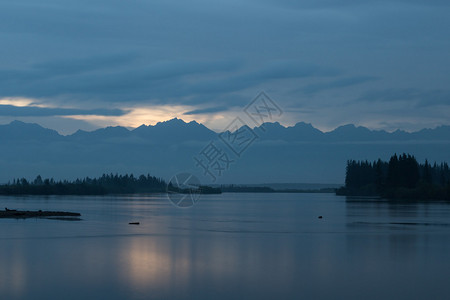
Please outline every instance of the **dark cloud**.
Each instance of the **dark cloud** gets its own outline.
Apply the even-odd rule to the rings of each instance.
[[[320,83],[312,84],[308,85],[301,89],[304,93],[309,94],[323,91],[332,89],[349,87],[376,80],[379,78],[372,76],[354,76],[356,77],[351,77]]]
[[[450,90],[423,90],[415,88],[401,89],[396,89],[392,89],[378,90],[370,91],[361,96],[360,100],[372,102],[388,103],[399,102],[404,102],[419,108],[438,105],[445,105],[450,106]]]
[[[337,1],[331,0],[304,0],[300,1],[292,0],[265,0],[265,2],[274,6],[283,7],[293,9],[318,9],[322,10],[327,9],[347,9],[350,7],[355,7],[363,9],[367,7],[380,6],[386,6],[386,4],[392,4],[396,6],[409,6],[413,5],[434,6],[442,6],[446,7],[450,6],[449,2],[445,0],[432,0],[428,1],[420,0],[382,0],[372,1],[350,0]]]
[[[118,109],[83,109],[61,108],[51,108],[31,106],[21,107],[10,105],[0,105],[0,116],[28,117],[33,116],[37,117],[48,116],[58,116],[81,115],[91,115],[114,116],[120,116],[126,114],[126,111]]]
[[[238,60],[208,61],[163,61],[124,69],[115,67],[137,59],[134,55],[128,56],[124,55],[117,57],[91,58],[38,64],[27,70],[6,70],[0,71],[0,92],[3,97],[19,96],[40,98],[47,97],[71,96],[80,99],[106,99],[110,101],[137,102],[145,100],[147,104],[158,104],[170,102],[187,103],[193,104],[193,99],[209,101],[226,93],[236,92],[275,80],[335,76],[340,73],[335,69],[323,67],[293,60],[289,61],[277,61],[269,62],[261,67],[240,71],[244,66]],[[198,97],[205,94],[211,97]]]
[[[63,95],[75,95],[87,99],[121,100],[120,101],[147,99],[164,94],[177,96],[180,88],[186,89],[186,84],[179,80],[185,76],[205,76],[219,72],[223,74],[238,68],[240,64],[236,61],[162,61],[154,63],[135,65],[122,68],[116,66],[136,59],[135,55],[99,58],[95,57],[68,61],[48,62],[34,65],[26,70],[0,70],[0,96],[22,96],[38,98],[43,97],[57,97]]]
[[[34,64],[28,72],[34,73],[40,77],[44,76],[53,77],[51,76],[69,75],[73,75],[99,71],[111,70],[121,66],[136,62],[138,58],[138,54],[131,54],[123,53],[125,54],[109,55],[95,56],[83,58],[73,58],[69,60],[66,59],[62,60],[53,60]]]
[[[305,63],[293,60],[289,61],[281,61],[269,62],[268,64],[256,69],[250,71],[242,72],[233,76],[229,76],[213,79],[207,79],[184,87],[185,92],[191,92],[195,94],[218,94],[234,92],[265,84],[270,85],[272,80],[295,79],[333,76],[337,75],[340,71],[330,68],[324,68],[320,66]]]
[[[214,107],[199,109],[194,110],[187,112],[184,113],[184,115],[191,115],[206,114],[215,113],[229,110],[229,107],[222,106],[220,107]]]

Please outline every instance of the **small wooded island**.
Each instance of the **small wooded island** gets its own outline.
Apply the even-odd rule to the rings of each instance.
[[[373,162],[348,160],[346,170],[345,186],[336,191],[336,195],[357,196],[377,196],[385,198],[394,199],[439,200],[450,200],[450,172],[448,164],[444,162],[439,164],[435,163],[432,166],[426,159],[424,164],[419,164],[414,156],[404,153],[401,155],[394,154],[388,162],[378,160]]]

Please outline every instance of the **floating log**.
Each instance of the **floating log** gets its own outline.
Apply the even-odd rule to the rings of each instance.
[[[4,211],[0,211],[0,218],[14,218],[18,219],[23,218],[41,218],[64,217],[79,217],[82,215],[79,213],[70,212],[48,211],[41,211],[43,210],[35,211],[24,211],[5,209]]]

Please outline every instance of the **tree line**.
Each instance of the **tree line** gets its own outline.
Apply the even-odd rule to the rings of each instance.
[[[344,195],[375,196],[380,196],[390,198],[433,199],[446,199],[450,200],[450,172],[448,164],[446,162],[430,164],[427,159],[423,164],[418,163],[416,159],[413,155],[403,153],[400,155],[394,154],[388,162],[379,159],[373,162],[351,160],[347,161],[346,171],[345,186],[337,190],[337,194]]]
[[[117,194],[149,193],[166,192],[166,183],[163,179],[148,175],[149,174],[136,177],[132,174],[119,175],[117,174],[104,174],[98,178],[85,177],[81,179],[77,179],[73,181],[63,180],[55,180],[52,178],[43,179],[39,174],[34,180],[30,181],[24,178],[15,179],[7,184],[0,185],[0,194],[3,195],[94,195]]]

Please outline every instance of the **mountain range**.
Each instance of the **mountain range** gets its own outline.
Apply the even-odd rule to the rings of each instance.
[[[352,124],[341,126],[329,132],[323,132],[309,124],[300,122],[290,127],[283,126],[279,123],[265,123],[251,131],[246,125],[237,131],[251,134],[252,140],[245,144],[246,139],[242,138],[239,143],[243,144],[237,152],[230,145],[231,141],[237,142],[236,136],[229,132],[217,133],[194,121],[188,123],[176,118],[150,126],[143,125],[131,130],[124,127],[108,127],[89,132],[80,130],[70,135],[64,136],[55,131],[38,125],[16,121],[0,126],[0,182],[5,182],[13,178],[23,177],[31,178],[40,174],[47,177],[72,179],[76,177],[97,176],[103,173],[147,173],[167,179],[179,172],[190,172],[206,183],[273,183],[277,182],[342,183],[345,175],[345,164],[348,159],[363,159],[374,160],[378,158],[387,159],[394,153],[408,152],[414,154],[419,160],[442,161],[450,161],[450,126],[440,126],[433,129],[423,129],[416,132],[372,130],[361,126],[357,127]],[[216,170],[214,178],[207,172],[212,172],[212,164],[210,170],[204,170],[195,158],[203,157],[205,150],[211,142],[230,158],[228,164],[223,170]]]

